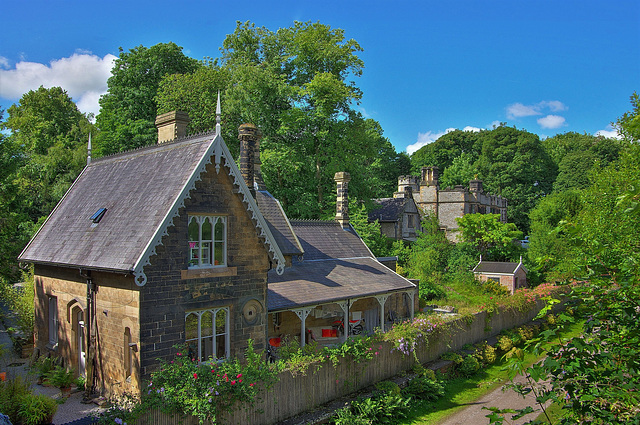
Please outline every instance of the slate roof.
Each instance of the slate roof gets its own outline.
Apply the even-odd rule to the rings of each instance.
[[[473,269],[474,273],[483,273],[510,274],[514,274],[517,270],[520,265],[523,268],[525,272],[528,272],[526,268],[521,263],[509,262],[496,262],[480,261],[478,265]]]
[[[286,269],[283,275],[279,276],[271,270],[268,275],[268,284],[267,307],[269,312],[310,305],[318,305],[351,298],[359,298],[401,290],[414,290],[415,285],[393,272],[373,258],[367,257],[347,260],[332,259],[334,260],[304,262],[293,266]]]
[[[283,254],[292,255],[302,255],[304,252],[296,236],[293,232],[291,225],[278,200],[271,195],[268,191],[256,191],[256,201],[261,212],[265,218],[270,229]]]
[[[269,225],[261,214],[221,136],[211,133],[206,133],[94,160],[82,172],[19,257],[20,261],[133,273],[139,286],[147,282],[143,269],[176,215],[208,164],[214,162],[217,169],[223,165],[236,186],[248,211],[253,215],[260,235],[264,240],[270,254],[277,262],[277,272],[283,273],[285,261]],[[89,218],[101,208],[106,208],[106,213],[97,225]]]
[[[343,258],[373,257],[373,255],[354,230],[350,227],[344,230],[339,223],[332,221],[302,220],[292,220],[291,225],[301,244],[304,251],[304,260],[309,261]]]
[[[18,258],[22,261],[121,271],[132,271],[142,253],[167,214],[169,209],[197,167],[200,160],[213,144],[213,136],[161,144],[94,160],[86,167],[54,210],[46,222]],[[100,208],[108,209],[101,220],[96,226],[89,218]]]
[[[399,220],[405,208],[406,203],[409,199],[405,198],[380,198],[372,200],[378,208],[374,207],[369,213],[369,221],[373,222],[373,221],[377,220],[381,222],[394,222]]]
[[[353,298],[359,298],[402,290],[410,290],[415,288],[414,284],[394,272],[376,260],[370,251],[350,225],[346,230],[335,221],[298,221],[292,220],[291,225],[304,250],[304,261],[295,263],[280,276],[270,271],[268,275],[268,284],[267,307],[269,311],[275,311],[304,306],[322,304]]]

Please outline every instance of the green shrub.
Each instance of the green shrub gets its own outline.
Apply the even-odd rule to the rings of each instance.
[[[488,280],[481,283],[481,288],[483,293],[498,296],[506,296],[510,294],[509,290],[504,286],[497,282],[493,280]]]
[[[497,345],[501,352],[505,353],[509,351],[514,347],[514,343],[512,338],[506,335],[502,335],[497,338],[499,339],[498,340]]]
[[[418,376],[408,382],[407,386],[404,388],[402,392],[405,397],[410,397],[415,399],[428,400],[430,401],[438,399],[444,395],[444,386],[439,382],[434,379],[430,379],[425,376]]]
[[[75,380],[74,378],[75,372],[73,368],[69,369],[65,368],[61,366],[56,366],[55,368],[47,373],[45,377],[45,382],[60,389],[65,388],[69,388],[73,385]]]
[[[26,396],[31,394],[31,389],[29,383],[25,381],[19,375],[16,378],[5,381],[0,381],[0,411],[9,417],[13,423],[18,424],[19,418],[18,414],[21,403],[21,399]]]
[[[55,400],[45,395],[39,394],[37,395],[29,394],[21,397],[18,412],[22,425],[42,425],[51,423],[53,417],[57,410],[58,405]]]
[[[496,348],[484,342],[479,345],[474,354],[475,357],[482,363],[488,365],[493,364],[497,359]]]
[[[466,356],[460,365],[458,369],[461,374],[466,377],[470,377],[474,375],[480,368],[480,364],[475,356]]]
[[[399,395],[386,394],[381,396],[376,396],[368,398],[361,398],[352,402],[351,406],[339,410],[334,421],[335,424],[342,425],[380,424],[396,423],[398,419],[404,418],[409,407],[410,398],[404,398]]]
[[[453,352],[447,352],[441,356],[441,359],[444,360],[452,361],[457,365],[461,364],[463,361],[463,359],[461,355],[457,353]]]
[[[390,381],[382,381],[375,384],[376,389],[380,391],[384,394],[400,395],[401,391],[399,385],[394,382]]]

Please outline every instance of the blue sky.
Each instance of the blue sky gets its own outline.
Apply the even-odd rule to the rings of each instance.
[[[359,108],[364,115],[379,120],[387,136],[398,150],[411,152],[452,128],[467,129],[490,128],[501,121],[546,137],[569,131],[594,133],[611,131],[609,124],[630,108],[629,96],[640,87],[640,2],[636,0],[585,0],[527,1],[523,0],[381,1],[215,1],[127,1],[93,2],[69,0],[22,1],[3,4],[3,38],[0,44],[0,107],[5,110],[27,90],[58,85],[66,89],[83,112],[98,112],[97,99],[104,92],[112,61],[121,46],[126,50],[142,44],[147,47],[170,40],[183,47],[186,54],[197,59],[216,56],[225,36],[233,31],[237,21],[250,21],[273,30],[292,25],[293,21],[316,21],[345,30],[346,37],[355,39],[364,50],[359,56],[366,62],[363,76],[354,80],[365,93]]]

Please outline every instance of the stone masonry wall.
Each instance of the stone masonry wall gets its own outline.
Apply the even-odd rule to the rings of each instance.
[[[140,384],[138,380],[139,360],[137,353],[133,353],[131,378],[127,380],[125,375],[124,358],[126,352],[125,341],[125,328],[129,327],[132,342],[137,344],[139,340],[139,292],[132,276],[93,271],[92,276],[93,281],[96,285],[96,306],[97,368],[96,373],[97,389],[108,395],[137,392]],[[77,269],[46,266],[35,264],[35,289],[36,293],[35,316],[35,345],[41,355],[55,355],[63,358],[65,366],[73,367],[79,374],[78,366],[79,354],[77,313],[82,312],[83,322],[87,320],[86,312],[87,288],[86,277],[81,276]],[[49,346],[48,325],[48,296],[56,297],[58,308],[58,346],[54,350]]]
[[[219,175],[210,163],[205,174],[173,222],[162,242],[156,249],[157,255],[151,257],[151,265],[144,268],[148,282],[141,290],[141,360],[143,377],[147,376],[158,366],[156,358],[171,359],[176,352],[175,345],[185,343],[185,312],[220,307],[230,307],[230,336],[231,356],[242,357],[249,339],[253,339],[256,350],[265,349],[266,323],[266,284],[269,260],[266,248],[257,235],[256,229],[237,191],[226,174],[226,167],[221,167]],[[188,270],[188,215],[197,213],[227,216],[227,268],[202,269],[195,274]],[[251,299],[260,301],[261,309],[254,324],[248,324],[243,315],[243,306]]]

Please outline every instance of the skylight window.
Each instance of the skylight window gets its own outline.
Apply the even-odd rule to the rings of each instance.
[[[107,208],[100,208],[90,217],[90,221],[91,220],[96,224],[100,222],[107,210]]]

